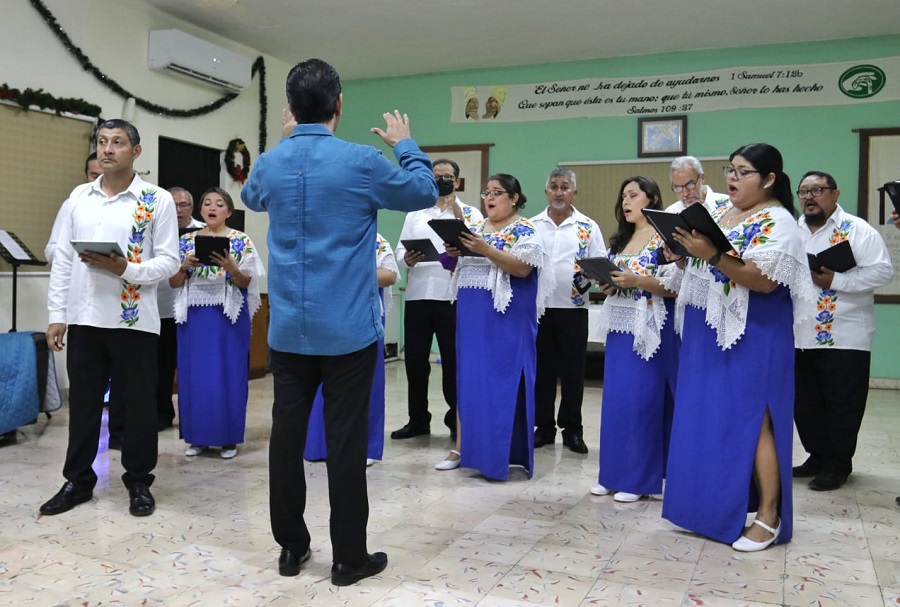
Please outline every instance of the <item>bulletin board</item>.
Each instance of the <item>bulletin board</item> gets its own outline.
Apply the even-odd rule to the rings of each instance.
[[[671,191],[670,169],[673,158],[661,161],[640,161],[634,160],[591,162],[560,162],[559,166],[573,170],[577,177],[577,194],[575,205],[579,211],[598,222],[606,241],[616,230],[616,223],[614,211],[617,197],[623,181],[629,177],[644,176],[652,178],[659,186],[664,207],[676,202],[681,196]],[[727,157],[715,157],[711,158],[700,158],[705,174],[705,183],[716,192],[726,192],[725,181],[721,168],[727,161]]]
[[[25,110],[14,104],[0,103],[0,178],[0,229],[15,233],[37,258],[44,260],[43,251],[48,241],[53,223],[59,208],[75,187],[84,181],[83,173],[85,160],[90,151],[90,139],[94,122],[92,118],[63,116],[38,110]],[[22,266],[19,272],[46,272],[48,267]],[[12,271],[11,265],[0,260],[0,272]]]

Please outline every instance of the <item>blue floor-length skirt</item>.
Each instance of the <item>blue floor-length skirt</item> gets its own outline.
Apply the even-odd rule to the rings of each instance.
[[[248,391],[249,352],[251,326],[246,298],[235,325],[224,315],[223,306],[188,306],[187,321],[177,325],[178,354],[178,391],[179,427],[182,438],[191,445],[214,446],[226,446],[244,443]]]
[[[369,406],[368,442],[367,459],[381,460],[383,456],[384,442],[385,396],[385,378],[384,339],[378,341],[376,364],[371,391]],[[324,403],[321,384],[316,395],[310,417],[304,454],[305,459],[311,461],[325,460],[327,456],[327,450],[325,438],[323,410]]]
[[[784,543],[792,538],[792,459],[794,380],[793,312],[788,288],[780,286],[770,294],[751,292],[745,333],[734,346],[724,351],[717,346],[715,332],[705,323],[705,310],[686,306],[680,356],[681,360],[667,472],[667,481],[662,513],[664,517],[679,526],[724,543],[733,543],[742,533],[747,513],[757,510],[758,496],[752,480],[753,464],[764,413],[768,409],[772,419],[781,483],[779,510],[782,526],[777,542]]]
[[[502,315],[494,309],[491,292],[484,289],[466,288],[458,290],[457,311],[457,368],[458,408],[460,419],[461,467],[477,469],[487,478],[506,481],[510,464],[524,466],[530,479],[533,473],[534,393],[537,323],[536,313],[537,269],[524,278],[511,277],[513,296],[508,308]]]
[[[633,351],[633,334],[610,332],[606,338],[600,431],[600,462],[599,483],[611,490],[644,495],[661,493],[666,461],[666,449],[668,445],[667,409],[671,407],[673,390],[669,382],[672,357],[677,357],[677,345],[673,329],[674,319],[669,317],[662,329],[660,347],[650,360],[645,360]]]

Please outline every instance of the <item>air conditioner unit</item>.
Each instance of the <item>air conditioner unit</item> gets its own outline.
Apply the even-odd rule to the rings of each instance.
[[[148,68],[179,74],[233,92],[239,92],[250,85],[252,76],[252,61],[246,57],[175,29],[150,31],[148,59]]]

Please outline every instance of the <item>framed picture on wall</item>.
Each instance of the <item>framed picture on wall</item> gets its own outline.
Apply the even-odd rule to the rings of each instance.
[[[638,158],[673,156],[672,157],[685,155],[687,151],[687,115],[638,119]]]

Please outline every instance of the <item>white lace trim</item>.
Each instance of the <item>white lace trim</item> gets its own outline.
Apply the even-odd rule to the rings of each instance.
[[[237,322],[244,302],[244,293],[223,277],[213,276],[207,278],[191,276],[177,292],[174,307],[176,323],[181,324],[187,320],[188,306],[215,306],[222,305],[225,316],[234,324]],[[247,300],[250,319],[261,306],[261,297],[259,287],[259,277],[264,276],[265,271],[257,255],[244,257],[239,267],[241,271],[252,276],[247,289]]]
[[[491,292],[495,310],[504,314],[513,297],[509,273],[502,271],[485,257],[461,257],[458,266],[451,279],[450,290],[451,302],[456,300],[459,288],[485,289]],[[539,243],[521,243],[510,251],[518,260],[534,267],[538,273],[537,310],[538,318],[543,314],[548,298],[555,288],[555,278],[552,272],[544,272],[543,268],[550,267],[548,257]]]
[[[680,336],[683,330],[684,306],[689,305],[706,310],[706,323],[716,331],[718,345],[724,351],[733,346],[745,332],[750,290],[736,285],[726,297],[720,283],[715,282],[711,273],[707,270],[700,274],[687,271],[676,307],[676,330]],[[811,316],[811,311],[815,309],[816,292],[810,277],[807,264],[782,251],[772,250],[757,252],[748,252],[744,260],[754,262],[766,278],[790,288],[795,328]]]
[[[655,277],[665,289],[676,294],[679,292],[683,279],[684,271],[678,267],[676,263],[669,263],[659,267]]]
[[[608,332],[628,333],[634,336],[633,351],[645,360],[650,360],[660,347],[661,341],[661,331],[668,315],[663,300],[652,295],[650,299],[643,297],[637,299],[615,296],[610,296],[602,304],[598,318],[598,332],[601,340],[605,342]]]

